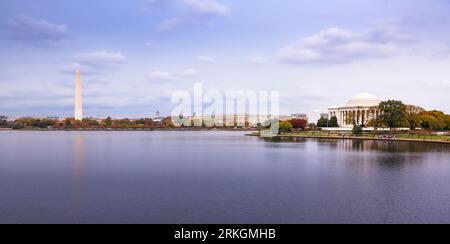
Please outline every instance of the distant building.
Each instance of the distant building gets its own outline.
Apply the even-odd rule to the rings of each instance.
[[[296,113],[298,114],[293,114],[291,115],[292,119],[302,119],[308,121],[309,119],[307,115],[308,114],[300,113]]]
[[[303,119],[308,118],[307,115],[308,114],[301,113],[297,113],[295,114],[291,114],[291,116],[295,119]]]
[[[156,113],[156,118],[155,116],[152,120],[154,121],[152,122],[157,122],[158,123],[162,122],[164,118],[160,116],[160,112],[158,110]]]
[[[293,119],[293,116],[289,115],[278,115],[280,116],[275,116],[275,118],[277,118],[281,121],[288,121]],[[270,116],[268,117],[272,117],[274,116]]]
[[[18,119],[20,117],[7,117],[7,119],[5,119],[9,122],[12,122]]]
[[[354,123],[358,125],[365,125],[373,118],[377,116],[378,112],[376,108],[381,101],[378,97],[372,94],[368,93],[360,93],[351,98],[346,104],[345,106],[338,106],[330,107],[328,112],[329,118],[334,116],[338,119],[338,123],[340,127],[349,128],[353,127]]]

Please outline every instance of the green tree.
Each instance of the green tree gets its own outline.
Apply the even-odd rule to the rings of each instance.
[[[82,127],[92,127],[99,126],[99,122],[97,120],[89,118],[83,118],[82,121]]]
[[[334,116],[329,119],[325,118],[320,118],[317,123],[317,127],[339,127],[338,120],[336,116]]]
[[[379,106],[379,110],[380,114],[379,117],[384,123],[387,127],[392,128],[396,128],[400,127],[405,124],[406,118],[406,105],[399,101],[392,100],[388,100],[388,101],[381,102]]]
[[[353,129],[352,130],[352,134],[356,136],[361,136],[363,133],[363,128],[359,125],[354,125]]]
[[[292,131],[293,129],[293,127],[291,123],[287,121],[283,121],[279,123],[279,131],[280,135],[282,133],[287,133]]]
[[[339,127],[338,120],[336,116],[333,116],[329,121],[329,127]]]
[[[103,124],[108,127],[112,126],[112,122],[113,124],[111,117],[107,117],[106,119],[102,121]]]
[[[135,122],[135,124],[139,125],[140,124],[141,125],[145,125],[145,119],[143,118],[139,119],[138,118]]]
[[[329,127],[329,120],[326,118],[320,118],[317,123],[317,127]]]

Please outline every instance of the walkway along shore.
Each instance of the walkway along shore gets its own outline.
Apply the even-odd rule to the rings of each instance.
[[[393,138],[384,138],[368,137],[360,136],[362,137],[350,136],[315,136],[307,135],[309,136],[296,135],[292,135],[287,134],[283,135],[278,135],[270,138],[283,140],[284,139],[321,139],[344,140],[369,140],[373,141],[402,142],[410,142],[431,143],[446,144],[450,145],[450,141],[437,140],[421,139],[415,139]],[[255,133],[251,134],[246,134],[246,136],[253,136],[260,137],[260,133]]]

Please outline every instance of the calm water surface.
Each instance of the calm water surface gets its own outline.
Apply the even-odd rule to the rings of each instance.
[[[300,140],[296,142],[271,142],[252,137],[245,137],[242,132],[40,132],[11,131],[0,133],[0,223],[450,223],[450,146],[434,144],[328,140]]]

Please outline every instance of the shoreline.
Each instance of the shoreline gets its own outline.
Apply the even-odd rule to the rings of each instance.
[[[32,128],[16,129],[16,130],[9,128],[0,128],[0,131],[33,131],[50,132],[55,131],[53,132],[59,131],[76,132],[80,131],[93,132],[100,132],[105,131],[109,132],[120,131],[125,131],[148,132],[155,131],[178,132],[195,132],[193,131],[204,132],[208,131],[215,132],[227,131],[244,132],[254,132],[258,130],[246,129],[210,129],[202,128],[204,129],[196,128],[190,128],[192,129],[186,128],[158,128],[138,129],[128,128],[130,129],[124,128],[115,128],[93,129],[94,128],[86,129],[44,129]]]
[[[150,132],[154,131],[156,132],[160,131],[163,132],[250,132],[244,136],[249,136],[258,137],[262,138],[259,133],[250,133],[258,130],[246,129],[217,129],[195,128],[162,128],[140,129],[113,128],[97,129],[20,129],[16,130],[9,128],[0,128],[0,132],[3,131],[23,131],[46,132],[55,132],[59,131],[72,132],[119,132]],[[365,140],[374,141],[397,142],[405,142],[428,143],[443,144],[450,145],[450,141],[423,139],[392,138],[380,138],[363,136],[359,137],[349,136],[325,136],[303,135],[293,135],[285,134],[283,135],[279,135],[272,137],[267,137],[270,139],[278,139],[282,140],[289,139],[317,139],[340,140]]]
[[[363,137],[350,137],[328,136],[310,136],[290,135],[278,135],[273,137],[269,137],[269,138],[274,139],[278,139],[282,140],[287,139],[318,139],[341,140],[365,140],[374,141],[397,142],[409,142],[424,143],[428,143],[443,144],[450,145],[450,141],[435,140],[423,139],[416,139],[394,138],[385,138]],[[246,136],[252,136],[259,137],[261,138],[259,134],[246,134]]]

